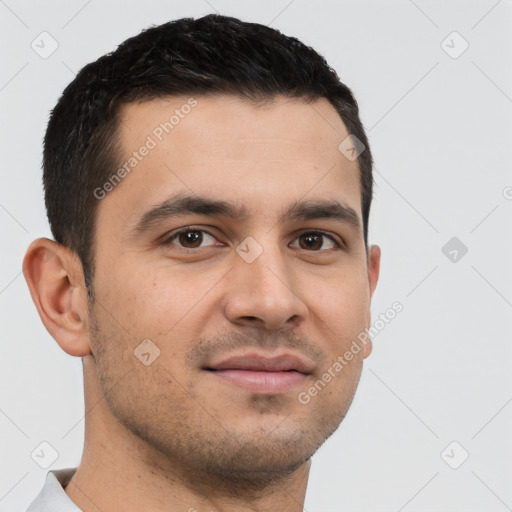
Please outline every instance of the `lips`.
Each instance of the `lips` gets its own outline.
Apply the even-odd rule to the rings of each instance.
[[[244,388],[256,393],[269,394],[283,393],[299,386],[307,379],[314,369],[314,364],[306,359],[292,354],[285,354],[273,357],[269,357],[259,354],[248,354],[250,355],[234,356],[213,363],[204,368],[215,378],[219,378],[225,383]]]

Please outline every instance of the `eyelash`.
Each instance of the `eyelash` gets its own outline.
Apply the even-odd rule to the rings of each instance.
[[[208,234],[210,236],[216,240],[216,237],[206,230],[189,226],[178,231],[169,237],[165,238],[160,244],[165,247],[171,245],[175,245],[181,249],[187,251],[196,251],[202,247],[194,248],[190,248],[182,247],[176,244],[174,244],[171,242],[181,234],[186,233],[192,231],[196,231]],[[336,249],[344,249],[344,245],[339,242],[331,235],[321,230],[315,229],[302,231],[296,236],[294,240],[305,234],[314,234],[321,235],[329,239],[336,245]],[[326,251],[321,249],[319,250],[312,250],[308,252],[322,252]]]

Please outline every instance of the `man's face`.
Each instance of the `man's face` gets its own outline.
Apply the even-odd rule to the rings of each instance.
[[[231,96],[197,97],[195,107],[183,108],[189,98],[168,98],[123,106],[120,133],[126,162],[144,144],[150,151],[98,205],[94,286],[95,300],[90,312],[91,345],[103,391],[111,411],[119,421],[182,468],[205,471],[220,478],[257,480],[293,471],[302,464],[339,425],[351,403],[370,344],[365,345],[340,372],[332,368],[368,324],[371,292],[362,227],[358,162],[348,160],[337,147],[349,134],[334,108],[324,99],[309,105],[300,100],[278,99],[264,107]],[[190,207],[201,198],[233,205],[232,212],[217,207],[172,215],[176,199],[149,215],[149,211],[177,196],[190,196],[193,200],[179,204]],[[182,116],[169,133],[156,129],[178,109]],[[333,201],[355,213],[359,226],[340,210],[322,208]],[[331,368],[332,379],[317,386],[317,394],[307,392]]]

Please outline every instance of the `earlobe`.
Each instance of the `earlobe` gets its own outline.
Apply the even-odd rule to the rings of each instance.
[[[380,266],[381,252],[380,247],[376,245],[369,246],[368,257],[368,275],[370,291],[370,300],[372,298],[377,285],[380,271]],[[371,354],[373,345],[372,344],[372,340],[368,337],[363,350],[363,357],[366,358]],[[369,330],[371,326],[371,313],[369,309],[367,316],[366,326]]]
[[[373,346],[372,340],[369,337],[363,348],[363,358],[366,359],[371,354]]]
[[[27,251],[23,263],[23,272],[32,298],[42,321],[48,331],[66,353],[74,356],[81,357],[91,353],[89,342],[88,327],[87,293],[84,284],[82,268],[79,258],[71,251],[65,247],[51,240],[44,238],[40,238],[31,243]]]
[[[369,330],[371,325],[371,315],[370,310],[368,310],[366,322],[366,335],[362,353],[364,359],[368,357],[371,353],[372,352],[373,344],[369,334],[368,333]]]

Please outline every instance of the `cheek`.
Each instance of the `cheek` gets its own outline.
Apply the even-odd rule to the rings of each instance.
[[[106,318],[106,322],[114,322],[112,327],[129,334],[139,343],[146,338],[153,340],[161,349],[172,351],[165,356],[176,356],[179,352],[187,349],[188,340],[193,339],[203,327],[207,316],[212,314],[211,290],[219,280],[218,272],[184,271],[184,266],[160,261],[157,265],[139,265],[145,271],[134,271],[135,266],[127,263],[119,265],[109,274],[98,275],[99,286],[97,292],[99,301],[111,315],[111,319]],[[177,337],[181,343],[174,343]]]
[[[138,336],[149,337],[159,326],[156,322],[158,318],[163,322],[171,323],[172,319],[169,315],[175,308],[177,300],[176,293],[172,293],[173,283],[170,283],[147,265],[136,265],[126,261],[110,266],[111,270],[97,273],[95,280],[99,284],[94,286],[99,304],[119,323],[119,329],[123,329]]]
[[[366,327],[370,302],[370,296],[367,276],[363,273],[354,271],[341,273],[337,276],[324,281],[317,281],[315,287],[309,286],[310,291],[316,288],[317,292],[308,292],[308,305],[314,317],[324,322],[327,330],[326,334],[328,338],[346,339],[356,335]]]

